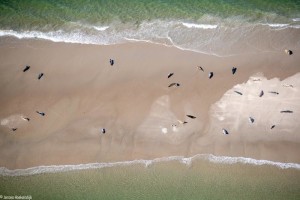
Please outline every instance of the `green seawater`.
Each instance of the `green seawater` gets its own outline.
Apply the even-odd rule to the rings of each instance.
[[[125,43],[129,41],[145,41],[178,47],[182,49],[221,56],[239,55],[241,52],[246,53],[278,51],[287,48],[291,49],[296,48],[300,41],[300,1],[292,0],[200,0],[95,0],[91,1],[81,0],[1,0],[0,5],[0,37],[11,37],[50,40],[56,42],[64,42],[105,45]]]
[[[0,195],[31,195],[33,199],[124,199],[223,199],[241,199],[245,200],[250,199],[300,199],[300,171],[297,169],[281,169],[276,167],[265,165],[259,166],[240,164],[216,164],[205,161],[196,161],[190,166],[171,161],[153,164],[145,168],[143,165],[122,166],[98,169],[65,172],[25,176],[10,177],[6,176],[0,178]]]
[[[83,0],[0,0],[0,29],[23,30],[50,29],[59,29],[68,22],[81,22],[91,24],[108,24],[114,21],[119,21],[123,23],[132,22],[138,24],[144,21],[149,21],[157,19],[165,20],[166,19],[182,19],[194,21],[200,20],[204,17],[208,20],[212,17],[217,17],[221,19],[234,17],[247,19],[249,21],[254,21],[274,23],[285,22],[292,18],[300,18],[300,1],[294,0],[251,0],[247,1],[243,0],[95,0],[91,1]]]

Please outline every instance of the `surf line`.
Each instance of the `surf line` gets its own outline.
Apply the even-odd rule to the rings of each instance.
[[[23,169],[17,169],[11,170],[4,167],[0,167],[0,176],[27,176],[40,174],[51,173],[55,173],[72,171],[92,169],[97,169],[121,166],[140,165],[144,165],[146,168],[155,163],[174,161],[178,161],[183,164],[190,166],[194,160],[201,160],[208,161],[212,163],[225,164],[244,164],[257,166],[266,165],[277,167],[283,169],[295,169],[300,170],[300,164],[296,163],[285,163],[266,160],[257,160],[252,158],[240,157],[218,156],[211,154],[198,154],[192,157],[174,156],[158,158],[151,160],[142,160],[122,161],[118,162],[98,163],[92,163],[73,165],[60,165],[40,166]]]

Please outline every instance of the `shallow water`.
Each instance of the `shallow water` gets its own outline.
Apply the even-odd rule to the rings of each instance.
[[[299,169],[281,169],[277,167],[267,165],[259,166],[244,164],[237,164],[229,165],[199,160],[189,165],[185,165],[176,161],[164,162],[155,163],[147,167],[139,164],[126,166],[120,166],[97,169],[73,171],[66,172],[12,177],[6,176],[2,176],[0,180],[1,195],[31,195],[33,199],[142,199],[299,199],[300,195],[300,173]]]
[[[273,0],[263,1],[242,1],[238,0],[230,1],[213,0],[197,1],[193,0],[185,1],[177,0],[151,1],[147,0],[107,1],[71,1],[56,0],[52,1],[40,1],[33,0],[29,1],[0,1],[0,36],[14,36],[20,38],[40,38],[54,41],[95,44],[116,44],[131,41],[145,41],[175,46],[179,48],[223,56],[228,56],[242,53],[277,51],[286,48],[296,48],[300,43],[300,1]]]

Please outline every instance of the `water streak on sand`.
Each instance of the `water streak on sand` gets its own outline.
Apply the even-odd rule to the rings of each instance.
[[[217,156],[210,154],[198,154],[192,157],[174,156],[167,157],[152,159],[154,160],[141,160],[125,161],[105,163],[93,163],[73,165],[61,165],[41,166],[24,169],[19,169],[11,170],[4,167],[0,167],[0,175],[5,176],[26,176],[47,173],[54,173],[72,171],[76,170],[97,169],[112,167],[122,166],[137,165],[143,165],[147,167],[153,164],[161,162],[177,161],[188,166],[191,165],[194,160],[202,160],[220,164],[244,164],[260,166],[263,165],[268,165],[277,167],[283,169],[300,169],[300,164],[294,163],[287,163],[277,162],[265,160],[258,160],[251,158],[239,157]]]

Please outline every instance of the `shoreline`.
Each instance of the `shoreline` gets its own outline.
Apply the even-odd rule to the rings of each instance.
[[[283,169],[291,169],[300,170],[300,164],[296,163],[284,163],[266,160],[258,160],[250,158],[240,157],[219,156],[215,156],[211,154],[198,154],[188,158],[181,156],[174,156],[168,157],[156,158],[152,160],[136,160],[115,162],[103,163],[93,163],[70,165],[59,165],[41,166],[37,166],[24,169],[13,169],[11,170],[4,167],[0,167],[0,176],[6,176],[10,177],[21,176],[29,176],[42,174],[57,173],[61,173],[65,172],[85,170],[100,169],[105,168],[135,165],[144,165],[145,168],[157,163],[162,163],[176,161],[182,164],[187,166],[191,166],[194,161],[201,161],[208,162],[214,164],[227,165],[240,164],[258,166],[266,165],[272,167]]]
[[[245,21],[241,23],[234,20],[231,25],[228,21],[223,21],[220,19],[215,22],[204,22],[182,21],[178,19],[163,20],[143,21],[137,26],[129,23],[120,29],[117,28],[119,25],[117,21],[99,26],[77,22],[73,23],[74,27],[69,27],[65,30],[66,27],[62,26],[60,30],[46,30],[37,28],[32,30],[23,31],[11,29],[0,30],[0,37],[14,37],[19,39],[32,40],[38,39],[53,42],[63,42],[73,44],[104,45],[104,46],[117,45],[133,42],[145,42],[153,44],[157,44],[194,52],[221,57],[230,57],[243,54],[251,54],[271,52],[275,52],[288,48],[298,48],[296,44],[299,39],[298,34],[300,26],[296,18],[290,18],[286,23],[266,22],[261,21],[255,22],[249,22]],[[241,32],[236,31],[233,27],[240,26]],[[222,50],[223,46],[219,43],[223,43],[229,50]],[[186,40],[185,36],[190,36],[192,41]],[[145,33],[141,26],[150,31]],[[211,40],[209,44],[205,44],[207,40]],[[195,33],[202,36],[198,38]],[[243,32],[247,32],[247,35],[243,35]],[[156,32],[150,30],[161,30]],[[215,35],[212,39],[210,35]],[[181,34],[176,33],[180,30]],[[270,35],[275,38],[269,38]]]
[[[218,156],[249,157],[259,160],[272,160],[284,163],[299,163],[299,137],[296,133],[300,130],[293,120],[297,118],[299,106],[294,103],[299,94],[297,88],[298,84],[297,80],[300,70],[297,65],[300,61],[296,48],[294,56],[286,56],[283,51],[252,55],[242,55],[230,57],[217,57],[164,46],[139,42],[107,46],[59,43],[40,40],[20,40],[13,38],[0,38],[1,63],[0,68],[1,75],[0,121],[8,120],[8,125],[0,125],[1,166],[11,169],[26,168],[43,165],[47,166],[84,163],[107,163],[140,159],[152,160],[158,157],[168,157],[178,155],[189,157],[199,154],[213,154]],[[258,113],[252,105],[250,91],[257,92],[249,78],[258,74],[263,81],[261,87],[279,90],[281,94],[293,93],[295,99],[287,99],[285,95],[275,97],[293,107],[295,112],[288,121],[292,120],[291,123],[282,122],[286,127],[279,126],[275,135],[264,135],[269,132],[260,124],[250,129],[245,121],[238,122],[236,131],[234,125],[217,121],[212,116],[212,108],[219,102],[233,102],[235,96],[226,101],[226,97],[234,87],[248,88],[249,94],[242,100],[244,112]],[[277,115],[268,104],[278,107],[278,101],[273,97],[266,95],[265,102],[259,103],[268,110],[257,117],[263,119],[269,115]],[[294,90],[285,90],[280,87],[286,78],[296,86]],[[226,139],[220,131],[225,124],[230,133]],[[189,120],[187,125],[176,124],[176,130],[171,127],[178,120]],[[177,88],[168,88],[169,83],[179,81],[182,85]],[[41,108],[46,114],[43,119],[33,112]],[[31,119],[29,124],[18,119],[23,115]],[[214,71],[215,75],[211,81],[207,77],[208,71]],[[46,76],[38,81],[35,76],[42,71]],[[24,65],[31,65],[31,69],[24,74],[22,70]],[[238,66],[237,75],[231,75],[232,66]],[[109,131],[104,135],[99,134],[99,129],[104,127]],[[199,64],[205,68],[204,74],[196,69]],[[115,66],[110,66],[108,60],[111,58],[115,59]],[[195,120],[186,119],[188,114],[197,116]],[[171,71],[175,74],[170,80],[166,77]],[[18,130],[13,134],[10,129],[17,125]],[[259,134],[251,134],[251,130],[255,130]],[[230,113],[225,108],[222,113]]]

